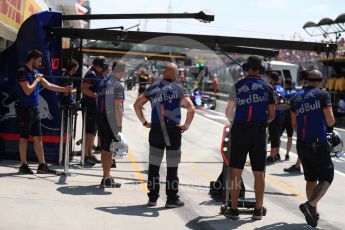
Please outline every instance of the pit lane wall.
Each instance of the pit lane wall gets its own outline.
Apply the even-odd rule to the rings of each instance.
[[[18,33],[17,38],[12,45],[0,53],[0,158],[5,159],[19,159],[19,151],[18,147],[19,131],[17,118],[14,106],[17,98],[16,89],[16,72],[19,67],[25,64],[27,54],[30,49],[39,49],[44,55],[40,72],[46,75],[55,76],[61,75],[60,69],[61,57],[61,38],[53,38],[48,36],[43,28],[48,27],[62,27],[62,15],[60,12],[44,11],[29,17],[20,27]],[[45,155],[48,162],[57,162],[60,138],[60,109],[58,101],[58,95],[54,92],[41,88],[39,99],[39,109],[41,121]],[[33,150],[32,142],[29,142],[28,149],[28,160],[37,160]],[[56,79],[54,80],[49,79],[50,82],[55,83]]]

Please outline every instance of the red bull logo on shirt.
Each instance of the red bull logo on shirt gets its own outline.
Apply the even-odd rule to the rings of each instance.
[[[313,104],[307,103],[303,103],[299,109],[297,109],[297,115],[306,113],[310,111],[313,111],[321,109],[320,101],[318,100],[316,100]]]
[[[179,98],[179,96],[177,92],[178,91],[173,91],[173,93],[169,95],[170,94],[162,93],[160,94],[152,100],[152,103],[159,103],[164,101],[168,101]]]
[[[257,103],[266,102],[268,101],[268,95],[266,92],[265,94],[261,96],[257,94],[250,94],[249,93],[248,98],[243,99],[239,98],[237,98],[237,105],[241,105]]]

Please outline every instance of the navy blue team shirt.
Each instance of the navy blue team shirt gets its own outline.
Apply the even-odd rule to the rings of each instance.
[[[17,95],[17,99],[19,103],[25,106],[38,106],[38,99],[40,87],[40,83],[39,82],[33,92],[29,95],[26,95],[24,91],[20,85],[19,82],[28,81],[30,85],[34,82],[36,73],[37,75],[40,72],[36,70],[32,71],[26,66],[22,66],[24,67],[19,68],[16,73],[17,82],[16,87]]]
[[[296,94],[296,90],[292,88],[287,88],[286,90],[285,88],[285,93],[284,100],[285,98],[285,103],[289,105],[291,104],[291,100],[294,95]]]
[[[291,101],[293,97],[296,93],[296,90],[293,88],[286,88],[285,91],[284,101],[286,104],[291,106]],[[289,120],[287,121],[290,122],[291,115],[290,112],[290,108],[288,109],[286,109],[285,114],[285,118]]]
[[[285,96],[285,91],[283,87],[279,84],[275,84],[274,86],[273,84],[273,90],[277,93],[284,98]],[[281,118],[284,114],[284,110],[280,109],[276,109],[276,113],[275,117],[277,118]],[[274,100],[278,101],[279,100],[278,95],[275,96],[278,97]]]
[[[323,113],[323,109],[332,106],[331,102],[331,98],[327,92],[315,87],[310,86],[306,86],[305,88],[295,94],[292,99],[291,104],[291,111],[296,114],[297,122],[297,139],[304,142],[308,143],[315,142],[321,142],[326,140],[327,124]]]
[[[60,95],[60,100],[62,105],[70,105],[76,102],[75,94],[71,93],[68,95],[67,96],[62,93]],[[73,88],[73,82],[71,78],[72,77],[67,71],[62,74],[62,77],[60,81],[60,85],[63,87],[68,86],[72,88]]]
[[[98,86],[101,80],[100,76],[99,75],[96,70],[92,67],[87,71],[87,72],[84,77],[84,78],[83,82],[90,85],[89,89],[94,93],[98,93]],[[85,98],[93,101],[96,99],[86,96],[88,95],[84,95]]]
[[[236,100],[236,109],[235,113],[234,122],[239,121],[245,121],[257,124],[262,124],[267,122],[268,116],[268,105],[275,103],[272,87],[265,82],[259,78],[255,77],[245,77],[234,84],[234,86],[230,90],[229,100]]]
[[[163,79],[159,83],[153,84],[147,88],[143,95],[148,98],[151,104],[152,109],[151,118],[151,122],[154,124],[160,124],[164,121],[165,125],[170,126],[175,126],[180,124],[181,118],[181,107],[180,105],[182,97],[189,96],[188,92],[184,89],[182,85],[178,84],[175,82]]]

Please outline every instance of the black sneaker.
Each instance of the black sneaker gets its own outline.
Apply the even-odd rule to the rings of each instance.
[[[253,212],[252,220],[261,220],[263,216],[266,216],[267,210],[265,207],[263,207],[259,209],[255,208]]]
[[[56,174],[56,170],[50,169],[46,163],[42,163],[44,164],[39,164],[38,166],[37,173],[40,174]]]
[[[269,156],[266,158],[266,164],[274,164],[275,163],[275,159],[273,157]]]
[[[297,167],[296,166],[295,164],[293,165],[292,166],[288,168],[284,168],[285,173],[286,172],[293,173],[301,173],[301,169]]]
[[[308,201],[299,206],[299,208],[304,215],[307,222],[311,227],[316,227],[318,223],[318,219],[319,217],[317,213],[315,208],[313,206],[312,207]]]
[[[76,141],[76,145],[78,145],[82,144],[82,139],[78,139],[80,140]]]
[[[280,162],[281,161],[281,157],[279,153],[274,157],[274,161],[276,162]]]
[[[97,159],[94,155],[91,155],[86,157],[90,158],[88,159],[94,162],[95,163],[101,163],[101,161]]]
[[[167,208],[175,208],[184,206],[184,202],[178,199],[174,200],[167,200],[165,206]]]
[[[95,152],[95,153],[99,153],[103,151],[102,150],[101,146],[97,146],[94,148]]]
[[[116,164],[116,160],[114,159],[112,159],[112,163],[111,168],[116,168],[117,167]]]
[[[94,158],[91,156],[85,156],[85,162],[84,160],[85,164],[92,166],[93,166],[98,162],[95,162]]]
[[[100,186],[104,188],[120,188],[121,186],[121,184],[120,183],[116,183],[112,177],[106,177],[108,178],[103,179],[105,178],[102,179]]]
[[[84,161],[85,165],[92,167],[93,166],[96,164],[93,160],[93,159],[89,157],[91,156],[85,156]]]
[[[225,216],[233,220],[238,220],[239,218],[239,212],[238,208],[232,209],[231,207],[225,214]]]
[[[290,159],[289,155],[287,153],[285,156],[285,161],[289,161]]]
[[[22,174],[33,174],[33,172],[29,167],[27,164],[22,164],[19,168],[19,173]]]
[[[147,205],[153,207],[151,206],[156,206],[157,204],[157,202],[158,198],[156,198],[150,197],[148,201]]]

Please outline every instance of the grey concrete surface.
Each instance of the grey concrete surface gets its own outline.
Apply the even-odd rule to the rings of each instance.
[[[117,168],[112,170],[112,174],[117,182],[121,183],[123,187],[116,189],[102,189],[98,187],[101,179],[102,171],[100,164],[90,168],[81,168],[76,164],[78,157],[71,164],[70,172],[74,175],[69,177],[49,175],[21,175],[17,173],[19,166],[18,162],[8,161],[0,161],[0,230],[10,230],[25,229],[29,230],[52,229],[81,230],[110,229],[266,229],[308,229],[304,217],[298,209],[298,205],[306,200],[304,189],[305,185],[303,175],[290,175],[283,172],[283,168],[291,165],[297,159],[293,153],[290,162],[283,162],[267,167],[265,198],[264,205],[268,208],[267,216],[260,221],[252,221],[249,215],[241,215],[241,219],[237,221],[232,221],[218,214],[221,203],[213,201],[208,194],[209,181],[217,179],[222,167],[222,160],[219,152],[223,125],[226,121],[221,113],[206,111],[198,111],[194,121],[189,130],[183,134],[182,159],[179,170],[180,186],[180,197],[186,204],[184,208],[170,209],[163,208],[166,200],[164,183],[166,173],[166,164],[162,164],[160,172],[162,185],[157,207],[147,207],[146,185],[148,161],[148,130],[141,125],[134,114],[133,105],[136,93],[127,91],[126,96],[123,132],[130,146],[130,153],[122,159],[117,159]],[[329,191],[321,202],[318,208],[321,218],[319,224],[319,229],[343,229],[345,222],[341,211],[345,205],[345,201],[342,196],[345,192],[345,187],[343,182],[345,174],[339,171],[335,176],[335,180]],[[250,199],[254,198],[252,173],[248,161],[243,177],[247,189],[246,196]],[[145,109],[146,118],[149,120],[150,107],[146,104]],[[32,169],[36,169],[37,165],[31,162]],[[58,170],[62,171],[62,167],[54,166]],[[78,136],[82,126],[79,124]]]

